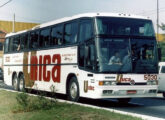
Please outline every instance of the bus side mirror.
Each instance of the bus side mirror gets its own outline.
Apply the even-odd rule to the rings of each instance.
[[[162,58],[161,52],[162,54],[161,49],[162,48],[158,48],[158,60],[161,61],[161,56]]]

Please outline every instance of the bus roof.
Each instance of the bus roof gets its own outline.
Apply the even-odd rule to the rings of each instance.
[[[88,17],[92,17],[90,18],[95,17],[99,17],[97,16],[104,17],[117,17],[128,18],[143,19],[150,19],[147,17],[136,15],[121,13],[102,13],[98,12],[100,13],[86,13],[77,15],[70,17],[66,17],[59,19],[49,22],[41,24],[36,26],[31,29],[26,30],[17,32],[15,33],[10,33],[5,36],[7,37],[19,34],[30,31],[30,30],[34,30],[40,28],[42,28],[53,25],[60,23],[65,22],[76,19],[81,18]]]

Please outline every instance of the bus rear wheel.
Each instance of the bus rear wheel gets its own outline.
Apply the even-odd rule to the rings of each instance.
[[[77,102],[79,98],[79,87],[78,82],[76,78],[77,77],[72,77],[69,82],[68,86],[67,93],[68,100]]]
[[[21,74],[18,81],[18,87],[19,91],[24,91],[25,89],[25,87],[24,76],[25,75]]]
[[[13,86],[14,90],[18,91],[19,87],[18,89],[18,78],[16,74],[15,74],[13,78]]]

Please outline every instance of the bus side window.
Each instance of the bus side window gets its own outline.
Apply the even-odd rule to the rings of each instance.
[[[64,40],[65,44],[69,44],[76,43],[77,42],[77,38],[78,24],[77,22],[73,22],[65,25],[64,36]]]
[[[95,48],[93,42],[92,42],[87,46],[89,46],[89,50],[87,54],[88,54],[88,56],[86,64],[87,68],[94,70],[95,58]]]
[[[50,28],[45,29],[41,30],[40,35],[39,43],[39,47],[45,47],[49,46],[50,34]]]
[[[13,45],[13,51],[19,51],[20,49],[20,38],[21,37],[17,36],[15,38],[14,36],[12,47]]]
[[[9,42],[10,38],[6,38],[5,40],[4,51],[5,53],[9,52]]]
[[[84,67],[85,63],[84,59],[85,61],[85,45],[80,45],[79,48],[79,65],[80,67]]]
[[[13,51],[13,43],[14,37],[11,37],[9,40],[9,46],[8,51],[11,52]]]
[[[88,44],[83,41],[92,40],[93,31],[92,26],[92,21],[90,20],[83,20],[80,22],[79,35],[79,42],[81,42],[81,44],[79,46],[79,65],[80,67],[84,67],[88,69],[94,70],[95,57],[94,44],[94,43],[90,41]],[[89,50],[86,50],[87,49]],[[86,53],[87,52],[89,53]]]
[[[31,49],[35,49],[38,48],[39,45],[38,44],[39,31],[35,32],[31,32],[30,35],[30,47]]]
[[[20,38],[21,43],[20,46],[20,50],[23,50],[24,48],[24,35],[21,35]]]
[[[28,48],[28,34],[25,34],[21,35],[21,42],[20,49],[23,50],[27,50]]]
[[[92,21],[90,20],[84,20],[80,22],[80,26],[79,35],[79,42],[83,42],[83,41],[91,39],[93,34],[92,23]]]
[[[92,41],[88,42],[90,43],[84,44],[79,45],[79,65],[80,67],[84,67],[88,69],[93,70],[95,69],[95,65],[94,67],[96,61],[95,58],[95,49],[94,42]]]
[[[62,43],[62,37],[63,33],[62,35],[63,31],[62,33],[63,28],[62,25],[56,25],[58,26],[54,26],[52,29],[51,34],[51,43],[50,41],[51,46],[57,45],[61,45]]]

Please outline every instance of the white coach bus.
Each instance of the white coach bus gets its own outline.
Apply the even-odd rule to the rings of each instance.
[[[56,93],[66,94],[69,100],[76,101],[81,97],[96,99],[107,98],[116,98],[127,101],[131,98],[138,97],[152,97],[156,96],[157,92],[158,57],[157,48],[157,44],[152,22],[150,19],[144,17],[126,14],[106,13],[88,13],[70,17],[64,18],[40,25],[28,30],[15,33],[11,33],[6,36],[4,52],[4,80],[7,85],[11,85],[17,90],[21,90],[25,88],[51,92],[52,86],[55,87]]]

